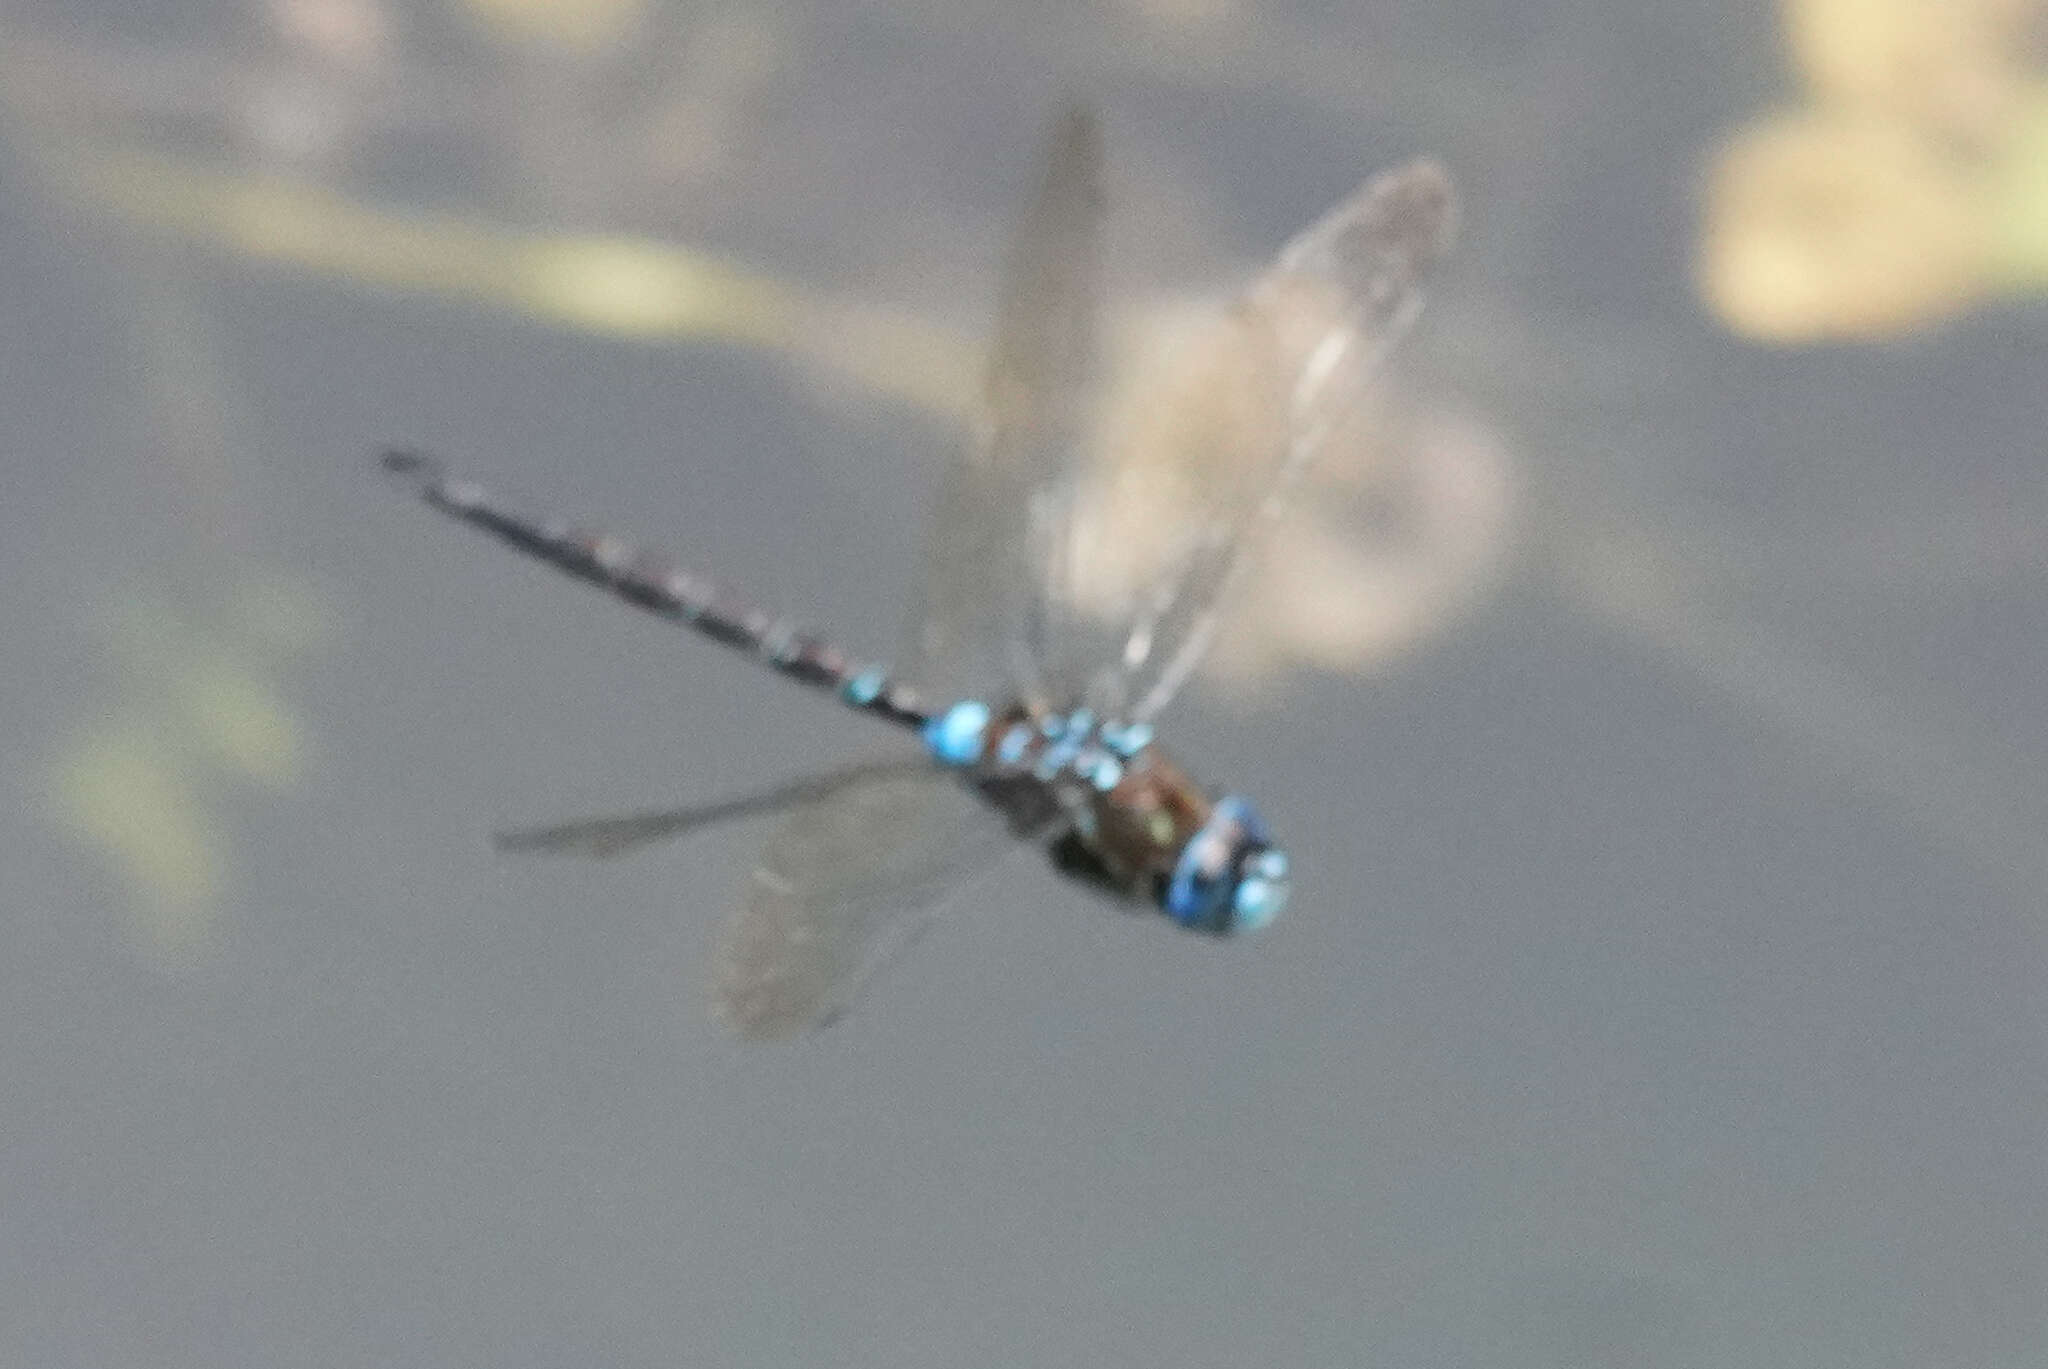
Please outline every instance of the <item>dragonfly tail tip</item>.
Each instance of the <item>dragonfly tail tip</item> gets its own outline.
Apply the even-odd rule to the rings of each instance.
[[[441,472],[439,461],[417,450],[404,448],[390,448],[379,454],[378,465],[385,473],[408,482],[416,483],[437,478]]]

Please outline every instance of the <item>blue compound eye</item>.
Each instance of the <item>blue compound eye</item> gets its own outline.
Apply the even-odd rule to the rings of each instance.
[[[1254,932],[1264,929],[1284,910],[1290,890],[1289,868],[1286,853],[1276,848],[1267,847],[1251,855],[1242,865],[1238,882],[1232,898],[1232,931],[1240,933]]]
[[[1165,912],[1183,926],[1219,935],[1254,931],[1269,925],[1285,905],[1289,888],[1287,856],[1271,845],[1264,825],[1246,800],[1229,796],[1217,803],[1205,824],[1184,846],[1160,899]]]

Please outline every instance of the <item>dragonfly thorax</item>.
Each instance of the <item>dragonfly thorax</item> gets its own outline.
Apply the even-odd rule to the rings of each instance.
[[[923,735],[934,759],[965,774],[981,797],[1003,811],[1020,837],[1065,829],[1052,846],[1060,870],[1123,897],[1154,903],[1184,927],[1217,935],[1259,930],[1285,907],[1289,864],[1249,802],[1233,795],[1215,801],[1153,743],[1150,725],[1103,722],[1087,709],[1045,714],[1017,705],[998,711],[979,701],[964,701],[934,716]]]

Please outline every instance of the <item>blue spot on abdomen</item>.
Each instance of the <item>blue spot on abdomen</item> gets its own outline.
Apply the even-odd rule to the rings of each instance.
[[[931,754],[945,766],[966,767],[980,763],[985,750],[985,737],[991,714],[988,705],[969,699],[953,705],[923,728],[923,738]]]

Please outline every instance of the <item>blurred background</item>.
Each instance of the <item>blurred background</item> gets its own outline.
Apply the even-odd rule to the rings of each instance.
[[[2048,10],[2037,0],[1439,0],[705,5],[549,0],[10,0],[0,8],[0,606],[6,952],[0,956],[0,1360],[19,1365],[1236,1363],[1501,1366],[2014,1366],[2048,1346],[2048,730],[2038,721],[2048,657]],[[1078,93],[1106,116],[1116,311],[1106,452],[1170,464],[1199,386],[1171,343],[1190,313],[1376,168],[1427,150],[1459,179],[1467,227],[1369,427],[1325,466],[1243,586],[1210,671],[1171,714],[1171,742],[1197,773],[1259,798],[1300,871],[1288,922],[1262,942],[1216,946],[1099,904],[1025,855],[980,883],[847,1022],[791,1048],[729,1043],[705,1013],[708,953],[765,831],[743,826],[601,865],[497,859],[490,827],[733,795],[888,746],[875,728],[440,523],[372,478],[380,443],[419,443],[526,497],[651,540],[865,651],[886,651],[912,588],[927,490],[966,432],[1004,244],[1050,112]],[[1094,508],[1111,580],[1172,511]]]

